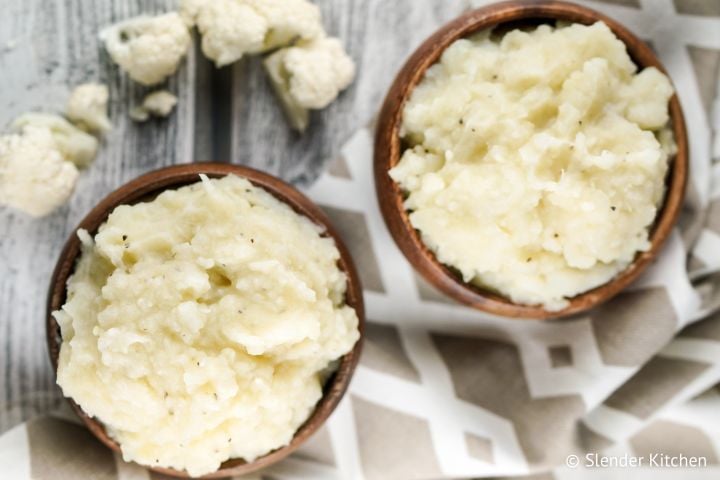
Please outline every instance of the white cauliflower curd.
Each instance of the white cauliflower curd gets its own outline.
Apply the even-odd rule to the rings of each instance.
[[[351,350],[358,338],[358,316],[345,302],[346,275],[336,266],[340,255],[332,239],[322,236],[323,230],[265,191],[234,175],[166,191],[150,202],[115,208],[93,239],[84,231],[78,232],[84,244],[82,255],[69,282],[66,305],[54,314],[63,332],[57,379],[65,395],[72,398],[89,414],[99,419],[121,446],[125,459],[152,466],[171,467],[197,476],[215,471],[228,458],[242,458],[250,461],[290,442],[297,429],[308,418],[322,394],[323,381],[335,361]]]
[[[178,100],[176,96],[167,90],[161,90],[150,93],[145,96],[141,105],[134,108],[130,111],[130,115],[133,120],[140,122],[147,121],[151,116],[162,117],[167,117],[176,105]]]
[[[268,22],[268,31],[264,41],[264,52],[288,45],[298,40],[308,40],[324,36],[324,31],[321,19],[321,12],[318,6],[307,0],[243,0],[250,6],[258,12]]]
[[[308,126],[308,109],[322,109],[329,105],[353,80],[355,73],[355,64],[344,50],[339,40],[335,38],[324,37],[305,42],[301,42],[294,46],[278,50],[265,60],[264,65],[278,97],[281,101],[293,128],[302,131]]]
[[[154,85],[160,83],[176,72],[182,59],[186,54],[191,44],[191,39],[188,27],[177,12],[173,12],[152,17],[142,16],[134,18],[115,24],[104,29],[100,33],[100,38],[105,44],[107,50],[112,59],[134,80],[144,85]]]
[[[322,25],[320,8],[307,0],[182,0],[181,13],[189,25],[196,25],[202,36],[202,51],[219,67],[233,63],[247,54],[257,54],[279,49],[265,60],[265,67],[292,127],[300,131],[305,129],[309,120],[309,109],[322,109],[331,103],[353,80],[355,73],[355,66],[352,60],[345,52],[338,39],[327,37]]]
[[[317,6],[306,0],[182,0],[181,13],[189,24],[196,24],[202,36],[202,49],[205,55],[214,61],[218,67],[230,64],[240,59],[244,54],[256,54],[286,45],[298,39],[311,39],[323,34],[320,11]]]
[[[603,22],[588,26],[573,24],[554,28],[544,25],[530,31],[514,30],[497,39],[486,32],[475,37],[456,41],[445,51],[439,63],[429,69],[404,108],[401,135],[409,146],[390,174],[408,195],[405,203],[411,222],[441,262],[457,269],[465,280],[497,291],[520,304],[540,304],[551,311],[565,308],[568,298],[609,281],[630,264],[637,252],[649,249],[649,231],[664,197],[664,180],[674,145],[668,125],[668,102],[674,91],[666,75],[651,67],[638,73],[624,46]]]
[[[0,204],[15,208],[35,217],[45,216],[67,201],[73,192],[78,175],[77,167],[66,158],[59,148],[51,130],[42,126],[34,126],[29,124],[22,127],[19,132],[0,136]]]
[[[67,103],[66,114],[69,119],[79,125],[89,130],[102,133],[111,130],[111,123],[107,115],[107,107],[109,95],[108,88],[106,85],[94,83],[86,83],[78,86],[73,90]]]
[[[93,136],[75,126],[59,115],[44,113],[26,113],[17,118],[13,123],[14,129],[23,130],[28,127],[34,129],[41,128],[49,131],[56,147],[62,154],[65,160],[71,162],[81,168],[89,166],[96,156],[99,144],[98,140]]]

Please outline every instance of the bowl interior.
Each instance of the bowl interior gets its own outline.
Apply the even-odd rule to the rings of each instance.
[[[64,247],[52,277],[47,306],[47,340],[52,368],[57,371],[59,352],[62,339],[59,327],[51,314],[66,302],[66,283],[74,268],[82,247],[75,233],[80,227],[94,234],[116,206],[123,204],[133,204],[151,200],[164,190],[173,189],[198,182],[201,172],[212,179],[233,174],[247,179],[290,206],[298,213],[309,218],[326,229],[325,235],[333,238],[340,253],[339,268],[347,274],[348,284],[346,295],[346,303],[356,310],[359,321],[360,337],[352,350],[341,358],[337,369],[325,382],[322,398],[311,415],[297,431],[290,444],[273,451],[251,462],[240,459],[231,459],[223,463],[219,470],[202,478],[215,478],[245,474],[267,466],[280,460],[294,451],[320,427],[337,405],[348,385],[361,351],[364,326],[364,309],[361,284],[348,250],[324,213],[307,198],[289,185],[274,177],[250,168],[235,165],[212,163],[198,163],[164,168],[144,175],[119,188],[104,199],[91,211],[73,232]],[[91,432],[108,447],[119,452],[120,446],[109,436],[101,422],[87,415],[72,399],[68,398],[71,406]],[[143,466],[166,475],[187,478],[187,472],[164,468]]]
[[[672,228],[680,211],[687,181],[688,153],[687,137],[682,111],[676,94],[671,98],[669,107],[671,125],[677,145],[677,154],[671,159],[666,181],[666,196],[650,232],[651,249],[646,252],[639,252],[631,265],[607,283],[569,299],[569,305],[561,311],[551,312],[541,307],[516,304],[505,297],[489,290],[465,283],[456,270],[440,263],[422,241],[419,234],[411,224],[403,205],[404,193],[386,172],[398,163],[406,146],[399,134],[403,108],[416,85],[422,80],[427,69],[438,61],[445,49],[456,40],[490,28],[497,36],[517,28],[530,28],[559,21],[587,24],[603,21],[626,46],[628,53],[639,69],[652,66],[667,73],[650,47],[617,22],[593,10],[570,3],[551,1],[514,1],[495,4],[469,12],[446,25],[426,40],[413,54],[399,72],[387,95],[381,111],[376,132],[374,162],[376,191],[384,219],[399,248],[422,276],[437,288],[457,301],[490,313],[513,318],[544,319],[564,317],[585,311],[611,298],[639,276],[657,254]]]

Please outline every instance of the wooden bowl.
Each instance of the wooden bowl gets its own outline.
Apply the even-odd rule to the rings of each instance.
[[[569,304],[564,310],[552,312],[541,307],[516,304],[500,295],[464,282],[456,272],[439,262],[422,241],[419,234],[413,227],[403,206],[403,192],[387,173],[398,162],[403,151],[399,131],[404,106],[415,86],[422,80],[426,70],[436,62],[447,47],[455,41],[487,28],[499,27],[503,30],[549,23],[559,20],[587,24],[603,21],[626,46],[631,59],[641,68],[653,66],[666,73],[666,71],[654,53],[647,45],[619,23],[593,10],[575,4],[557,1],[510,1],[494,4],[466,13],[443,27],[427,39],[412,55],[399,72],[386,97],[379,118],[376,133],[374,153],[374,173],[377,196],[384,219],[397,245],[417,271],[434,286],[457,301],[480,310],[507,317],[545,319],[562,317],[583,312],[613,297],[639,276],[657,255],[672,229],[682,205],[688,174],[688,140],[683,115],[677,94],[670,99],[671,123],[678,151],[670,166],[666,179],[666,197],[650,232],[651,247],[649,251],[638,253],[632,264],[606,284],[569,299]]]
[[[341,358],[338,369],[327,381],[324,387],[324,395],[309,418],[298,430],[289,444],[251,462],[233,458],[223,463],[218,471],[209,474],[202,478],[215,478],[245,474],[268,466],[282,459],[294,451],[322,425],[337,405],[346,390],[360,356],[364,326],[364,310],[362,289],[358,275],[348,250],[324,213],[306,197],[284,182],[267,174],[242,166],[213,163],[198,163],[164,168],[144,175],[124,185],[103,199],[82,221],[68,239],[61,254],[52,277],[47,304],[47,339],[50,358],[55,372],[57,372],[60,345],[62,341],[60,329],[51,313],[61,308],[66,299],[66,283],[74,269],[81,245],[75,231],[82,228],[94,234],[116,206],[123,204],[132,204],[151,199],[160,192],[198,182],[200,173],[216,178],[231,174],[246,178],[255,185],[262,188],[293,208],[298,213],[305,216],[326,229],[326,235],[333,238],[340,253],[339,268],[347,274],[348,282],[346,301],[357,313],[359,320],[360,338],[351,351]],[[68,399],[73,409],[92,433],[103,443],[114,451],[120,451],[119,445],[109,436],[101,423],[88,415],[72,399]],[[142,465],[151,470],[168,475],[185,478],[189,477],[186,472]]]

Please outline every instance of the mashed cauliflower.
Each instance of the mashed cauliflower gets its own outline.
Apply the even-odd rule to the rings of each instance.
[[[630,264],[637,252],[649,249],[648,235],[664,195],[664,180],[674,145],[668,125],[668,102],[674,91],[666,75],[651,67],[638,73],[624,46],[603,22],[588,26],[573,24],[555,28],[544,25],[532,31],[513,30],[497,40],[488,31],[470,39],[458,40],[445,51],[439,63],[430,68],[404,108],[401,134],[409,146],[389,175],[407,192],[406,206],[411,222],[440,261],[459,270],[464,280],[500,292],[519,304],[540,304],[551,311],[565,308],[568,298],[607,282]]]
[[[288,443],[321,398],[323,380],[336,360],[351,350],[359,336],[356,312],[345,303],[346,275],[336,266],[340,255],[332,239],[322,236],[322,229],[263,190],[238,177],[230,176],[164,192],[151,202],[116,208],[94,238],[80,230],[84,250],[68,286],[68,302],[54,314],[63,332],[57,384],[89,414],[98,418],[122,447],[124,459],[147,465],[185,469],[194,477],[214,471],[228,458],[254,459]]]

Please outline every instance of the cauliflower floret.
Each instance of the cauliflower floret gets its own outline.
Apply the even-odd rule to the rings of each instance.
[[[277,97],[280,101],[286,116],[292,129],[302,132],[306,129],[309,122],[309,110],[299,105],[289,92],[289,76],[284,66],[284,51],[280,50],[265,59],[264,66]]]
[[[262,16],[249,6],[238,0],[216,0],[212,1],[198,0],[183,0],[182,5],[183,17],[192,23],[196,23],[199,31],[202,35],[202,49],[204,54],[215,62],[218,67],[230,64],[238,60],[246,53],[257,53],[263,50],[263,43],[268,30],[268,23]]]
[[[290,76],[290,93],[302,107],[313,109],[323,109],[332,102],[342,90],[349,86],[355,76],[355,66],[353,61],[345,52],[338,38],[322,38],[300,46],[288,48],[285,56],[284,65]]]
[[[45,216],[68,200],[73,191],[79,172],[73,163],[67,162],[57,146],[54,135],[49,128],[28,124],[22,127],[21,133],[0,136],[0,204],[16,208],[36,217]]]
[[[67,117],[75,123],[90,130],[100,132],[105,132],[111,130],[111,123],[107,115],[107,106],[109,94],[107,85],[92,83],[86,83],[78,86],[73,90],[67,104],[66,111]]]
[[[23,130],[28,127],[33,127],[45,129],[50,133],[58,151],[63,155],[64,159],[82,168],[88,166],[95,158],[98,148],[98,140],[93,136],[76,127],[66,120],[58,115],[42,113],[26,113],[17,118],[13,124],[16,129]]]
[[[178,98],[167,90],[161,90],[148,94],[144,99],[142,105],[136,107],[131,110],[130,115],[133,120],[141,122],[148,120],[151,115],[159,117],[164,117],[168,116],[177,103]]]
[[[302,131],[307,127],[308,109],[322,109],[331,103],[339,93],[351,83],[355,74],[355,65],[351,58],[347,55],[338,39],[325,37],[302,43],[295,46],[279,50],[267,58],[264,63],[267,72],[289,118],[292,127]]]
[[[324,36],[320,10],[318,6],[306,0],[246,0],[247,4],[256,10],[268,22],[268,32],[264,40],[263,51],[267,51],[290,44],[298,39],[309,40]]]
[[[105,44],[107,51],[115,62],[128,73],[132,79],[144,85],[154,85],[160,83],[170,75],[174,74],[191,43],[191,39],[188,27],[178,13],[174,12],[152,17],[142,16],[127,20],[103,29],[100,33],[100,38]]]
[[[237,61],[245,54],[259,53],[290,44],[298,38],[308,40],[324,35],[319,7],[306,0],[183,0],[181,7],[182,16],[190,24],[196,24],[202,36],[202,48],[205,55],[215,61],[216,65],[220,67]]]

